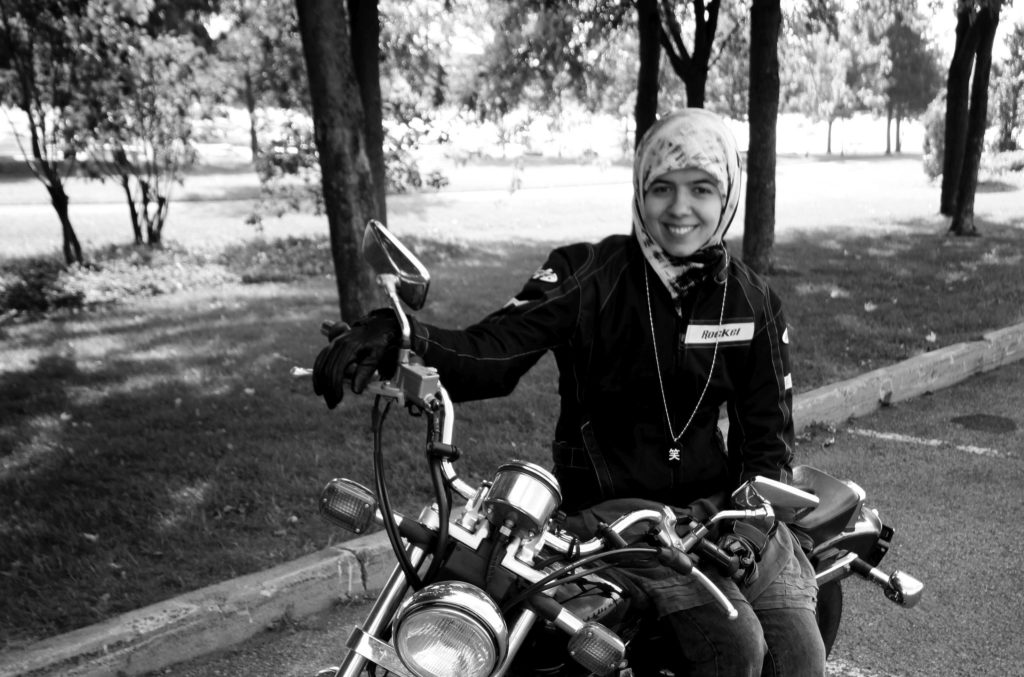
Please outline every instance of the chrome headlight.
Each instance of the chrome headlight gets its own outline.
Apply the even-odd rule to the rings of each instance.
[[[482,590],[468,583],[449,581],[430,585],[417,592],[404,602],[397,612],[394,627],[394,645],[403,663],[417,677],[488,677],[504,660],[508,647],[508,633],[506,625],[497,606]]]

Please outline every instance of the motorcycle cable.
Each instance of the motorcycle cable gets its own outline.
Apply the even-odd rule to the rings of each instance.
[[[426,583],[433,582],[445,561],[445,550],[449,541],[449,523],[453,502],[452,489],[445,480],[442,466],[444,460],[454,460],[460,454],[454,446],[434,442],[440,435],[439,420],[436,414],[439,404],[436,399],[432,407],[422,411],[426,411],[428,424],[427,428],[428,432],[425,446],[438,515],[438,532],[430,564],[422,579]]]
[[[502,604],[502,610],[505,614],[515,606],[533,595],[551,587],[576,580],[592,573],[615,566],[615,564],[606,562],[593,569],[573,574],[566,573],[586,565],[609,557],[628,554],[645,554],[657,557],[659,549],[654,547],[631,546],[613,550],[600,552],[586,556],[551,573],[527,587],[507,601]]]
[[[441,465],[441,459],[434,457],[429,459],[430,470],[438,511],[438,532],[434,550],[432,554],[432,559],[427,571],[423,577],[423,581],[427,583],[432,582],[436,577],[444,560],[444,551],[449,539],[449,524],[451,504],[451,495],[444,481]]]
[[[387,489],[385,477],[382,438],[384,421],[393,401],[388,399],[386,404],[381,408],[382,397],[378,395],[375,399],[373,413],[373,423],[374,453],[373,458],[375,486],[380,506],[383,524],[393,551],[409,585],[415,590],[420,590],[423,586],[423,582],[411,562],[405,549],[402,545]]]

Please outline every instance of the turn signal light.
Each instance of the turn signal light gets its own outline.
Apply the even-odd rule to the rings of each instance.
[[[571,657],[593,674],[603,676],[612,672],[621,662],[625,655],[625,646],[621,639],[613,632],[601,624],[591,622],[586,624],[575,633],[569,641],[568,648]]]
[[[377,499],[369,489],[359,483],[343,478],[337,478],[330,481],[321,492],[319,504],[319,512],[327,521],[357,534],[363,533],[374,521],[377,510]]]

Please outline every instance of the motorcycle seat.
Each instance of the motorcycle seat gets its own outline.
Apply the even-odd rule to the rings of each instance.
[[[811,510],[800,515],[790,526],[810,537],[815,545],[843,531],[854,520],[864,496],[863,491],[854,484],[835,478],[820,470],[809,466],[800,465],[794,467],[792,485],[804,491],[818,496],[819,504]]]

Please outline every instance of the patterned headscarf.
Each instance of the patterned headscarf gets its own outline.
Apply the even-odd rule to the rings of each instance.
[[[688,108],[660,119],[642,137],[635,154],[633,176],[634,188],[633,211],[633,230],[647,260],[676,301],[706,276],[720,270],[728,255],[722,240],[736,213],[740,199],[741,169],[739,151],[735,139],[720,117],[704,109]],[[699,169],[708,173],[717,181],[722,200],[722,213],[717,227],[695,253],[685,258],[675,257],[664,251],[648,232],[644,220],[644,195],[656,178],[679,169]]]

